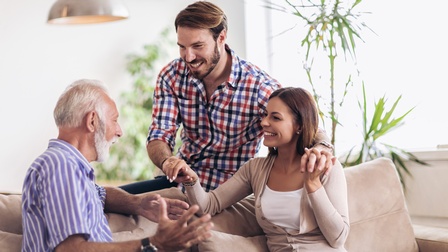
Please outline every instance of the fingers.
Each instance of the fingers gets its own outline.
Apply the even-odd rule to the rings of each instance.
[[[183,226],[187,224],[188,220],[190,220],[193,216],[199,209],[199,206],[197,205],[193,205],[179,217],[177,222],[179,226]]]
[[[211,232],[210,232],[213,227],[213,223],[211,221],[211,217],[208,213],[188,224],[187,228],[187,232],[186,240],[193,244],[195,244],[208,238],[211,237]]]
[[[165,198],[160,198],[158,202],[159,202],[159,221],[168,219],[167,212],[167,205],[165,200],[163,199]]]
[[[178,208],[186,210],[188,210],[189,206],[190,205],[186,202],[181,200],[175,199],[173,199],[165,198],[165,200],[170,207],[173,208]]]
[[[166,203],[167,201],[168,209],[168,218],[172,220],[176,220],[179,219],[179,215],[180,216],[186,212],[189,206],[188,203],[185,202],[180,200],[174,199],[169,199],[165,198]]]
[[[191,170],[184,160],[181,159],[176,157],[171,157],[166,160],[166,161],[163,166],[163,170],[169,181],[172,182],[176,179],[178,175],[188,171],[189,170]],[[178,182],[183,182],[181,181],[175,181]]]
[[[211,237],[212,236],[211,229],[213,228],[213,224],[212,222],[209,222],[205,223],[200,227],[195,230],[195,231],[189,233],[193,236],[191,239],[189,239],[188,243],[192,245],[192,244],[196,244],[201,242]]]
[[[332,155],[332,153],[325,150],[320,151],[319,149],[315,148],[309,149],[305,147],[305,153],[303,154],[301,159],[300,170],[302,173],[306,171],[307,172],[312,173],[316,171],[316,170],[320,173],[325,172],[326,175],[328,175],[332,167],[338,159]]]
[[[153,239],[154,242],[166,251],[176,251],[187,248],[204,240],[210,237],[213,225],[211,221],[211,216],[207,214],[188,223],[188,222],[199,209],[199,206],[195,205],[191,206],[179,219],[175,221],[167,220],[166,209],[166,202],[161,198],[160,210],[161,208],[160,216],[163,216],[164,220],[159,223],[157,231]]]
[[[312,173],[315,169],[316,166],[318,166],[318,162],[320,161],[321,156],[320,151],[319,151],[315,148],[311,148],[313,149],[309,150],[310,152],[308,156],[308,161],[306,164],[306,168],[307,172],[308,172]]]
[[[300,164],[300,172],[303,173],[306,171],[306,166],[308,162],[309,154],[310,152],[308,148],[305,148],[305,152],[302,156]]]

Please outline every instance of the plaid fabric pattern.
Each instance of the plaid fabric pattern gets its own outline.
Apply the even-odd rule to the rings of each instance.
[[[157,84],[155,88],[152,121],[149,129],[147,141],[161,140],[169,144],[172,150],[175,146],[175,139],[178,129],[182,126],[181,138],[183,143],[176,154],[185,160],[189,166],[197,172],[203,187],[207,191],[214,189],[233,175],[241,165],[257,154],[262,136],[261,117],[265,112],[268,99],[271,93],[281,86],[278,82],[256,66],[241,59],[226,45],[226,51],[232,54],[232,69],[228,80],[219,86],[207,101],[206,91],[203,83],[191,75],[183,59],[176,59],[162,69],[158,77]]]

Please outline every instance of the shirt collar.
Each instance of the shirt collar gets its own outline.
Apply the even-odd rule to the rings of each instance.
[[[226,44],[225,47],[226,52],[228,52],[231,54],[232,62],[231,68],[231,72],[227,81],[228,84],[234,88],[236,88],[238,81],[241,77],[240,75],[242,71],[241,70],[240,60],[233,50]]]
[[[93,175],[94,170],[93,168],[87,160],[82,154],[79,150],[69,143],[63,140],[59,139],[51,139],[49,142],[48,148],[58,148],[68,152],[75,156],[78,161],[81,165],[88,173]]]

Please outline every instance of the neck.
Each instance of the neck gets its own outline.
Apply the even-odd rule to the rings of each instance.
[[[216,66],[210,74],[206,76],[203,80],[203,81],[207,87],[215,87],[215,88],[227,80],[230,74],[232,61],[231,54],[226,51],[224,45],[221,50],[223,53],[220,58]]]
[[[286,172],[291,171],[298,169],[299,169],[302,156],[297,153],[296,154],[295,148],[293,152],[289,149],[287,150],[283,149],[279,149],[277,155],[276,162],[278,162],[280,168]]]
[[[63,140],[67,142],[80,151],[82,155],[86,158],[88,162],[96,161],[96,154],[94,137],[94,133],[86,134],[86,132],[80,132],[84,129],[80,128],[59,128],[59,132],[58,139]]]

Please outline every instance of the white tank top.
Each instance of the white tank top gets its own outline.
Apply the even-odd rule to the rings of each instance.
[[[287,231],[292,230],[299,230],[300,223],[299,219],[300,213],[300,201],[303,188],[293,191],[282,192],[271,190],[267,185],[261,198],[261,205],[263,214],[265,218],[274,224],[282,227],[286,229]]]

